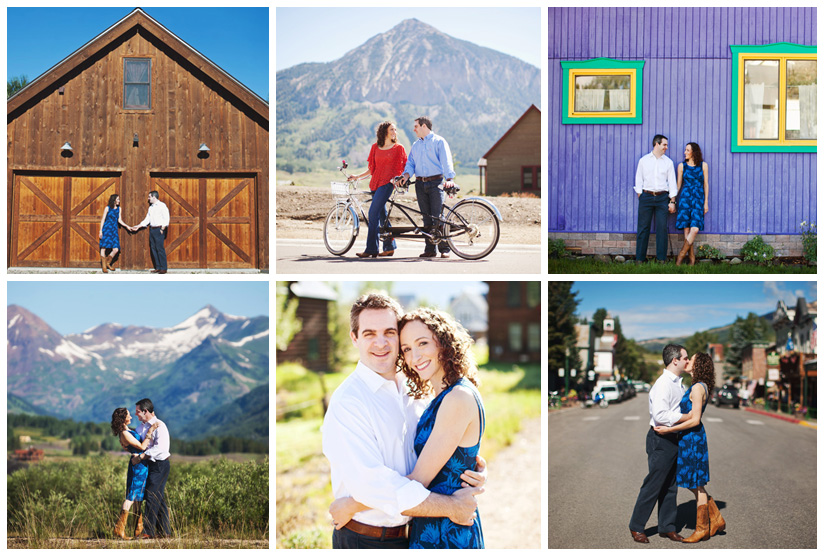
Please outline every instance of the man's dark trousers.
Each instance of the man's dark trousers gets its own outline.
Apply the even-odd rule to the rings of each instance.
[[[171,536],[168,509],[164,493],[170,470],[170,464],[168,460],[148,461],[148,473],[144,496],[147,503],[145,517],[145,533],[152,537]]]
[[[656,196],[643,192],[639,198],[636,247],[636,261],[645,261],[646,257],[652,219],[655,214],[656,228],[656,256],[659,261],[665,261],[667,254],[667,221],[669,197],[667,191]]]
[[[354,532],[345,528],[333,531],[333,549],[409,549],[409,538],[396,538],[383,540]]]
[[[646,524],[652,512],[654,505],[658,504],[658,532],[663,533],[676,531],[677,503],[676,466],[678,454],[678,438],[676,434],[658,435],[651,426],[646,439],[646,450],[648,457],[648,473],[640,490],[629,525],[630,530],[637,532],[644,532]]]
[[[151,255],[157,270],[167,270],[167,262],[164,244],[165,239],[165,235],[162,231],[161,227],[150,227],[150,247]]]
[[[440,217],[445,197],[444,191],[438,187],[442,183],[440,178],[436,180],[426,182],[416,181],[416,195],[420,211],[423,213],[423,222],[425,229],[430,230],[436,225],[433,216]],[[445,240],[438,244],[438,251],[442,253],[447,253],[451,250]],[[425,245],[425,253],[431,254],[435,254],[436,250],[435,246],[427,242]]]

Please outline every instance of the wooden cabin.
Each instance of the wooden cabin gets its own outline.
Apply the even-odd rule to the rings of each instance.
[[[488,331],[489,357],[491,361],[507,362],[536,363],[540,362],[544,344],[541,337],[541,283],[537,281],[488,281],[489,289],[487,300],[489,309],[488,323],[493,324]]]
[[[278,350],[276,355],[278,362],[296,362],[313,371],[329,371],[332,346],[332,342],[329,330],[329,304],[337,299],[336,293],[332,288],[321,282],[311,281],[296,281],[287,283],[287,294],[290,299],[298,299],[296,316],[301,322],[301,328],[290,342],[286,350]]]
[[[530,192],[540,196],[541,180],[541,112],[535,105],[531,105],[525,112],[485,154],[479,162],[479,166],[486,168],[484,194],[489,195],[500,195],[505,193]]]
[[[8,267],[99,268],[98,236],[101,217],[111,194],[120,194],[122,221],[134,226],[146,217],[148,192],[156,189],[172,217],[166,240],[169,269],[269,269],[268,158],[269,104],[138,8],[48,70],[7,101]],[[152,268],[147,228],[134,233],[120,229],[121,254],[116,265],[123,269],[140,270]]]

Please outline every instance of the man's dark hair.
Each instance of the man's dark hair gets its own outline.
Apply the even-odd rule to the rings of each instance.
[[[669,366],[672,361],[681,357],[681,351],[683,350],[688,351],[683,346],[674,344],[669,344],[664,347],[662,354],[663,360],[665,367]]]
[[[360,313],[366,309],[389,309],[394,313],[397,321],[402,317],[403,311],[399,303],[395,300],[387,295],[376,293],[372,293],[361,296],[354,304],[351,309],[350,322],[352,333],[357,337],[360,324]]]
[[[433,130],[432,123],[429,117],[427,116],[422,116],[416,119],[416,120],[419,125],[421,125],[425,126],[431,131]]]
[[[667,140],[669,139],[665,136],[660,134],[656,134],[653,139],[652,144],[654,147],[659,144],[661,144],[663,140]]]
[[[141,409],[142,411],[147,412],[154,413],[154,407],[152,402],[149,398],[145,398],[140,400],[136,403],[136,407]]]
[[[153,190],[149,192],[149,195],[157,199],[159,199],[159,194],[157,190]]]

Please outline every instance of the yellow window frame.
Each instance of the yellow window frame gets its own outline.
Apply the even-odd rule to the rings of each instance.
[[[737,62],[739,79],[738,88],[738,108],[737,129],[738,145],[743,147],[752,146],[817,146],[817,139],[792,140],[785,138],[785,130],[787,103],[787,61],[792,60],[817,60],[817,54],[789,53],[739,53]],[[744,138],[744,93],[745,63],[749,60],[775,60],[779,62],[779,139],[753,139],[749,140]]]
[[[636,93],[637,95],[636,86],[637,68],[601,69],[577,68],[568,70],[569,74],[568,108],[568,118],[636,118],[637,112]],[[618,112],[592,111],[575,111],[575,85],[576,77],[581,76],[614,76],[617,75],[628,75],[630,78],[630,110]]]

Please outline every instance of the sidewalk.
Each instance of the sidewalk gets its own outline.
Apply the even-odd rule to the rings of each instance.
[[[812,419],[802,420],[789,415],[776,413],[777,412],[767,411],[750,407],[747,407],[743,410],[753,413],[801,425],[815,429],[817,429],[817,421]]]

